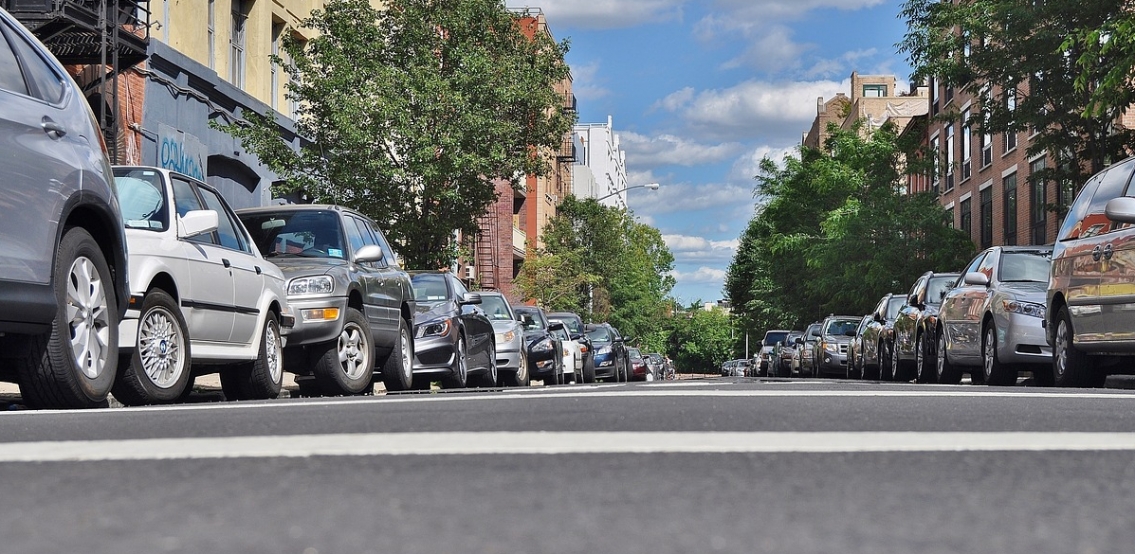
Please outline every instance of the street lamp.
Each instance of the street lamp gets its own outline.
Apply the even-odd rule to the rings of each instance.
[[[645,188],[651,190],[656,190],[660,187],[659,183],[647,183],[649,184],[637,185],[628,187],[613,192],[602,197],[597,198],[596,200],[600,201],[615,195],[619,194],[628,190],[639,188]]]

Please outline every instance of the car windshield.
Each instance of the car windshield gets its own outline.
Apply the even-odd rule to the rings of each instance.
[[[415,302],[429,304],[441,302],[447,300],[449,296],[448,289],[443,275],[439,274],[416,274],[412,276],[412,286],[414,290]]]
[[[832,335],[846,335],[849,333],[854,333],[858,325],[858,320],[844,319],[834,319],[829,322],[823,334]]]
[[[627,350],[630,357],[632,358],[636,358],[641,359],[642,355],[640,350],[636,348],[628,348]]]
[[[950,276],[938,276],[928,279],[926,299],[926,303],[936,305],[941,303],[945,296],[957,280],[957,274]]]
[[[258,212],[239,216],[251,235],[256,246],[266,258],[283,257],[302,257],[346,259],[347,255],[340,218],[337,213],[329,210],[281,210],[273,212]]]
[[[1011,252],[1003,254],[1000,263],[1000,281],[1005,282],[1041,282],[1048,283],[1051,265],[1051,252]]]
[[[894,295],[888,301],[886,311],[886,319],[893,320],[897,318],[900,310],[906,303],[906,298],[901,295]]]
[[[508,303],[503,297],[491,294],[483,294],[481,308],[485,312],[487,317],[491,320],[509,320],[514,319],[510,312]]]
[[[586,335],[591,341],[610,342],[612,338],[611,334],[607,328],[602,326],[599,326],[587,331]]]
[[[115,180],[125,228],[164,231],[168,228],[168,211],[166,207],[166,192],[161,176],[157,171],[141,169],[115,169]]]
[[[562,322],[572,334],[583,333],[583,325],[581,320],[576,317],[572,317],[571,314],[551,314],[550,319]]]
[[[780,331],[782,332],[767,332],[764,339],[764,346],[774,346],[776,343],[784,341],[788,334],[788,332]]]
[[[526,330],[534,330],[546,328],[546,325],[541,316],[540,312],[536,310],[520,308],[516,310],[516,318]]]

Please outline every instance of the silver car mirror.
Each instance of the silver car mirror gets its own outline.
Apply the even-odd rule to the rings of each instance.
[[[1108,218],[1113,221],[1123,223],[1135,223],[1135,197],[1130,197],[1125,196],[1112,199],[1107,202],[1105,208],[1105,213]]]
[[[986,274],[979,272],[969,272],[965,274],[963,283],[967,285],[988,286],[990,282],[989,278]]]
[[[356,263],[362,263],[377,262],[383,260],[384,254],[380,246],[374,245],[365,245],[355,252],[355,259]]]

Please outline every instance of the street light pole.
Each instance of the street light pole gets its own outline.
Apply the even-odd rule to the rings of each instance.
[[[660,187],[659,183],[646,183],[648,184],[630,186],[623,189],[618,190],[606,195],[598,198],[595,200],[600,201],[629,190],[639,188],[645,188],[651,190],[656,190]]]

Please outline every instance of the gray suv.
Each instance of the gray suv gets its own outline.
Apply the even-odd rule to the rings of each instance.
[[[56,59],[17,21],[0,8],[0,358],[0,379],[19,382],[24,403],[31,407],[91,407],[104,405],[114,382],[118,351],[118,326],[126,307],[128,273],[124,232],[109,161],[101,133],[84,96]]]
[[[238,210],[238,215],[261,253],[284,272],[288,302],[296,318],[284,352],[285,369],[297,375],[297,383],[306,394],[354,395],[372,392],[374,371],[380,372],[388,391],[408,390],[412,383],[414,297],[409,275],[399,266],[393,251],[377,225],[359,212],[335,205],[286,205]]]

